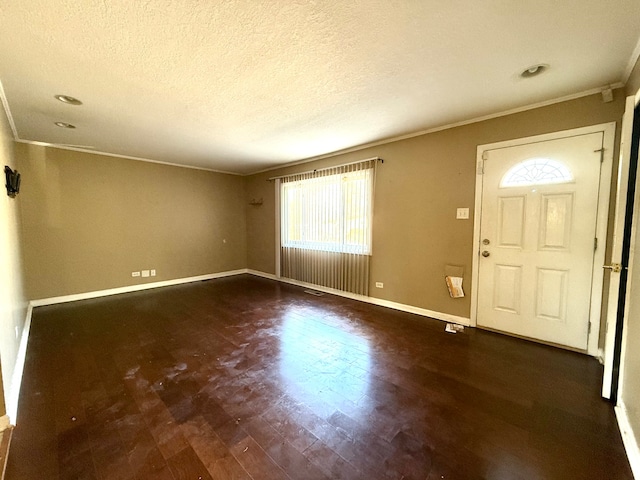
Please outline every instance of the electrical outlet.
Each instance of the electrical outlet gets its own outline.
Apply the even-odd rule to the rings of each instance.
[[[150,275],[153,277],[156,276],[156,271],[155,269],[151,269],[150,271]]]
[[[384,288],[384,286],[383,282],[376,282],[375,284],[376,288]]]
[[[140,271],[135,271],[131,273],[131,276],[134,277],[140,277],[141,273]]]
[[[150,275],[150,271],[148,270],[142,270],[141,274],[143,274],[140,276],[145,277],[149,277]]]

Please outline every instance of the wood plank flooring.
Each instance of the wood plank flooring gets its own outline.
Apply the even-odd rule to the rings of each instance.
[[[4,475],[7,462],[10,443],[12,431],[12,428],[6,428],[0,432],[0,478],[4,479]]]
[[[35,309],[20,400],[18,426],[14,431],[6,479],[99,479],[106,480],[305,479],[632,479],[611,404],[599,398],[602,367],[590,357],[474,329],[453,335],[444,332],[445,323],[329,295],[315,298],[300,288],[246,275]]]

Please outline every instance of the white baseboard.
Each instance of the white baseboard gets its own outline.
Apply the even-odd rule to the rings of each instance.
[[[247,269],[235,270],[196,276],[156,282],[133,285],[98,291],[94,291],[76,294],[33,300],[29,303],[34,307],[57,304],[114,295],[139,291],[200,281],[248,273]]]
[[[470,319],[465,317],[434,311],[414,306],[368,296],[360,295],[317,285],[286,278],[277,278],[275,275],[249,269],[247,273],[257,276],[274,280],[332,294],[343,297],[385,307],[397,310],[415,314],[443,321],[455,323],[470,326]]]
[[[287,279],[279,278],[276,275],[259,271],[250,269],[249,268],[246,272],[252,275],[278,281],[283,281]],[[287,283],[289,282],[284,282]]]
[[[620,403],[615,408],[616,416],[623,441],[629,462],[635,479],[640,480],[640,448],[638,444],[628,417],[627,411],[624,404]]]
[[[26,358],[27,347],[31,324],[33,306],[29,303],[27,310],[24,326],[22,332],[10,385],[10,392],[8,397],[6,406],[8,419],[10,425],[16,425],[17,419],[19,399],[20,390]]]
[[[414,306],[368,296],[359,295],[313,284],[285,278],[279,278],[272,274],[250,269],[239,269],[229,271],[157,282],[134,285],[84,293],[38,299],[30,301],[30,307],[44,306],[77,301],[145,290],[206,280],[248,273],[257,276],[312,289],[360,301],[420,315],[448,322],[452,322],[468,326],[470,325],[470,319],[468,318],[426,309]]]
[[[8,415],[2,415],[4,416],[0,417],[0,432],[10,427],[11,425],[11,423]]]

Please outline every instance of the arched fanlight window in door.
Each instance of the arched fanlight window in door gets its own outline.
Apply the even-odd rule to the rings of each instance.
[[[573,181],[573,176],[568,168],[563,164],[555,160],[543,158],[534,158],[520,162],[507,171],[500,183],[500,187],[515,187],[550,184],[568,183]]]

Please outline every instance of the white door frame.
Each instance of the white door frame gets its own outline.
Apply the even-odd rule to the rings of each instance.
[[[627,198],[634,114],[635,107],[640,103],[640,90],[633,96],[627,96],[621,131],[621,142],[618,167],[618,181],[616,199],[616,207],[612,240],[612,247],[611,262],[621,264],[622,260],[622,249],[624,238],[624,230],[627,205]],[[610,277],[607,316],[607,325],[605,335],[604,362],[604,369],[602,389],[602,396],[608,400],[611,396],[611,391],[613,380],[613,367],[615,344],[615,333],[617,328],[620,279],[620,274],[612,272]],[[627,284],[627,301],[625,305],[624,319],[626,318],[629,305],[630,284]],[[624,337],[623,339],[619,377],[622,377],[622,362],[624,355]],[[637,228],[637,219],[633,219],[632,229]],[[619,399],[621,390],[619,385]],[[636,199],[638,196],[638,191],[636,191]],[[634,237],[632,232],[632,241]]]
[[[634,199],[634,213],[631,226],[629,252],[627,283],[625,297],[624,320],[620,356],[619,378],[623,380],[625,373],[625,359],[628,330],[625,326],[629,317],[629,313],[632,302],[631,293],[632,288],[634,257],[636,253],[637,244],[636,243],[638,224],[640,220],[638,213],[640,212],[640,188],[638,188],[638,176],[636,179],[636,187]],[[607,342],[610,337],[615,337],[615,331],[617,327],[617,322],[618,316],[616,311],[613,318],[611,336],[607,331]],[[621,404],[624,382],[619,381],[617,392],[617,405]],[[634,110],[640,101],[636,96],[633,106]],[[613,357],[613,348],[609,355]],[[611,390],[611,381],[609,387],[608,394]],[[606,358],[605,367],[609,363]],[[613,364],[613,358],[610,359],[610,363]],[[617,300],[619,295],[615,295]],[[611,371],[608,375],[611,376]],[[609,396],[604,397],[609,399]],[[627,97],[631,99],[634,97]]]
[[[603,143],[604,149],[599,188],[598,209],[596,224],[596,235],[598,239],[598,247],[594,254],[590,312],[590,330],[587,353],[593,356],[598,356],[598,343],[600,324],[604,275],[602,266],[604,266],[608,217],[615,139],[616,122],[602,124],[505,141],[477,146],[473,249],[472,264],[471,325],[477,327],[479,272],[480,236],[483,178],[482,172],[483,162],[483,152],[490,150],[558,139],[573,136],[603,132]]]

